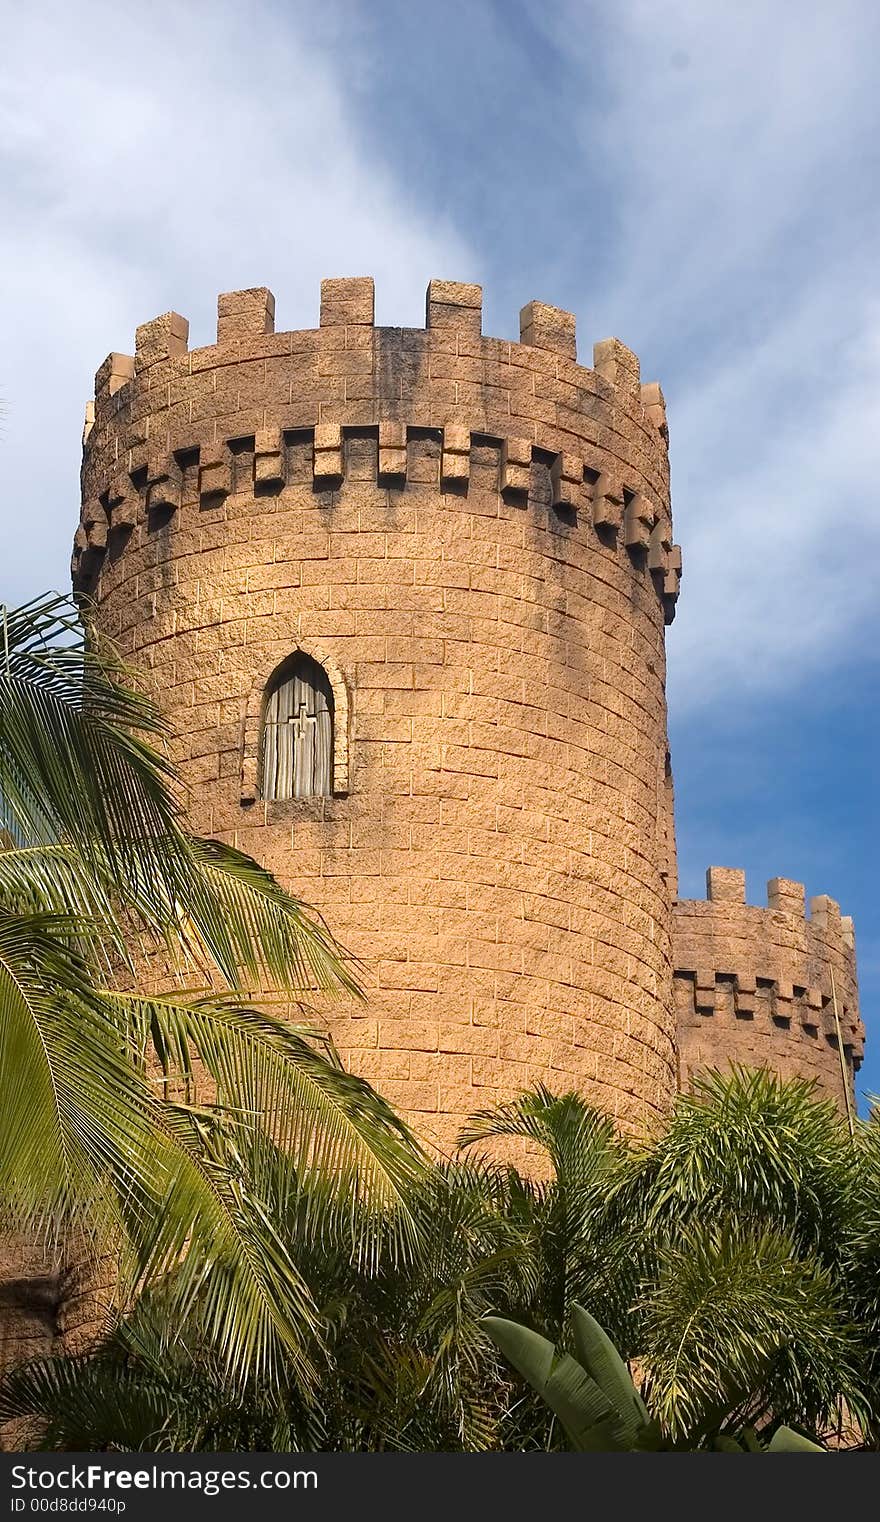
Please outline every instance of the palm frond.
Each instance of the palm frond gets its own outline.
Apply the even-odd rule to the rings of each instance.
[[[216,1349],[233,1384],[251,1377],[272,1378],[278,1370],[282,1352],[294,1378],[306,1386],[314,1381],[314,1354],[320,1346],[319,1315],[311,1294],[254,1184],[239,1139],[247,1146],[250,1134],[214,1114],[167,1102],[157,1109],[156,1126],[166,1145],[154,1147],[152,1210],[139,1220],[126,1212],[129,1239],[136,1250],[143,1284],[167,1282],[176,1314],[185,1320],[196,1307],[210,1345]]]
[[[43,1428],[37,1447],[44,1451],[156,1451],[163,1447],[163,1432],[176,1406],[166,1380],[111,1357],[80,1357],[43,1359],[6,1371],[0,1379],[0,1423],[31,1418]]]
[[[0,1130],[0,1198],[9,1223],[56,1238],[73,1233],[88,1251],[88,1241],[110,1248],[120,1263],[121,1286],[176,1271],[178,1287],[187,1304],[196,1293],[211,1310],[210,1330],[222,1343],[231,1366],[243,1372],[270,1369],[281,1347],[303,1380],[313,1373],[309,1345],[317,1337],[318,1313],[242,1159],[249,1137],[244,1123],[162,1102],[151,1092],[144,1071],[128,1057],[118,1022],[107,1018],[106,1004],[95,999],[84,965],[50,917],[0,917],[0,1069],[4,1076],[4,1104]],[[61,927],[66,936],[71,922],[64,917]]]
[[[308,1236],[325,1231],[331,1199],[343,1202],[358,1252],[377,1252],[380,1235],[403,1251],[412,1247],[418,1229],[409,1198],[425,1166],[424,1156],[406,1125],[372,1086],[343,1068],[331,1044],[314,1033],[241,1004],[233,997],[135,996],[106,991],[102,996],[109,1018],[143,1054],[150,1044],[161,1060],[164,1080],[179,1081],[193,1097],[258,1133],[248,1161],[264,1188],[272,1190],[279,1212],[288,1208],[284,1193],[303,1203],[297,1228]],[[210,1082],[200,1095],[192,1087],[197,1066]]]
[[[168,841],[179,835],[179,807],[175,798],[173,768],[150,742],[165,735],[166,728],[155,706],[122,680],[122,669],[110,651],[87,638],[78,613],[68,600],[51,594],[22,607],[3,610],[3,648],[0,663],[0,710],[3,719],[0,754],[0,824],[22,845],[64,841],[74,844],[87,860],[96,851],[121,869],[129,844],[158,840],[167,846],[156,866],[169,869]]]
[[[856,1374],[857,1348],[830,1274],[814,1258],[800,1258],[793,1240],[783,1232],[734,1222],[692,1223],[678,1239],[659,1250],[657,1278],[642,1302],[643,1355],[649,1370],[646,1398],[655,1416],[673,1437],[703,1438],[713,1427],[772,1411],[777,1420],[828,1419],[842,1398],[859,1410],[865,1399]]]
[[[74,847],[59,842],[28,847],[0,849],[0,908],[8,914],[69,916],[89,925],[89,938],[93,945],[97,936],[110,943],[114,956],[125,956],[125,939],[117,917],[112,883],[107,875],[94,871],[94,864],[86,862]]]
[[[477,1113],[470,1117],[459,1135],[459,1146],[468,1148],[478,1142],[500,1137],[516,1137],[539,1143],[548,1152],[557,1175],[566,1174],[573,1183],[580,1176],[592,1175],[597,1164],[603,1165],[616,1146],[614,1127],[610,1120],[587,1104],[581,1096],[573,1092],[558,1096],[539,1084],[509,1102]]]
[[[135,1187],[136,1163],[148,1143],[150,1095],[141,1077],[126,1060],[115,1032],[93,1008],[87,964],[73,946],[89,929],[70,916],[36,915],[24,916],[0,915],[0,1071],[3,1075],[4,1099],[0,1129],[0,1199],[8,1218],[57,1234],[73,1224],[80,1230],[89,1218],[95,1231],[112,1228],[113,1207],[104,1189],[108,1172],[115,1172],[122,1187]]]
[[[727,1213],[772,1224],[793,1233],[806,1251],[819,1251],[828,1262],[838,1254],[846,1236],[856,1153],[835,1104],[818,1093],[813,1083],[785,1079],[767,1070],[735,1069],[729,1072],[703,1074],[691,1094],[680,1094],[667,1128],[654,1144],[635,1150],[613,1185],[621,1214],[641,1214],[645,1229],[673,1230],[697,1213],[704,1219]]]
[[[219,968],[232,987],[242,987],[242,976],[253,980],[268,976],[276,986],[296,993],[329,992],[363,998],[357,964],[343,954],[323,923],[280,886],[271,874],[247,856],[228,845],[213,840],[191,839],[189,845],[194,870],[188,878],[177,921],[178,931],[196,952],[201,951],[207,961]]]

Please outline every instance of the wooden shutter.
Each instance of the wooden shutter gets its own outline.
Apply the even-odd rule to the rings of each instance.
[[[328,678],[322,668],[309,657],[300,654],[281,671],[270,687],[265,710],[262,743],[262,796],[270,800],[332,795],[333,725],[333,698]]]

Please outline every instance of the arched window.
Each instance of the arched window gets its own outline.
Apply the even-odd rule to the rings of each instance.
[[[333,694],[327,674],[315,660],[300,652],[284,663],[273,676],[266,693],[263,722],[261,750],[262,797],[267,801],[331,795],[333,783]]]

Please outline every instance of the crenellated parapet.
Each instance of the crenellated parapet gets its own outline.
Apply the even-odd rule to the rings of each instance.
[[[778,877],[768,881],[766,906],[747,905],[744,871],[714,866],[708,870],[706,900],[679,900],[673,904],[673,960],[681,1086],[686,1087],[697,1070],[736,1063],[748,1066],[768,1066],[786,1075],[815,1078],[827,1093],[844,1102],[837,1028],[851,1085],[863,1055],[864,1029],[859,1016],[853,924],[826,895],[810,899],[810,915],[806,914],[804,885]]]
[[[544,507],[616,549],[657,590],[667,623],[673,618],[681,572],[681,552],[672,542],[665,409],[659,385],[641,385],[637,356],[614,338],[594,345],[592,369],[578,364],[573,314],[533,301],[521,310],[519,344],[482,336],[480,286],[441,281],[429,283],[425,329],[376,328],[372,281],[364,278],[323,281],[318,329],[275,334],[273,295],[264,287],[220,296],[216,345],[189,350],[187,320],[171,312],[137,328],[134,356],[111,354],[98,370],[86,424],[82,519],[74,542],[73,575],[77,590],[92,592],[107,553],[119,554],[134,529],[148,537],[172,525],[182,508],[215,508],[237,490],[267,496],[301,480],[305,450],[314,491],[333,491],[355,474],[396,493],[425,478],[423,441],[435,442],[437,484],[446,492],[468,493],[475,448],[490,451],[499,493],[512,504]]]

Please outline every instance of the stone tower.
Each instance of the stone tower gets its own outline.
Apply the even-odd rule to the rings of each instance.
[[[673,904],[674,987],[680,1087],[687,1088],[694,1073],[707,1068],[723,1068],[732,1062],[748,1067],[770,1067],[788,1077],[811,1079],[845,1109],[844,1073],[851,1103],[854,1074],[863,1057],[864,1029],[860,1020],[853,923],[830,897],[818,895],[810,900],[810,918],[805,917],[805,885],[779,877],[768,881],[766,906],[747,905],[744,871],[715,867],[708,869],[706,901],[677,900]]]
[[[138,329],[134,357],[112,354],[98,372],[83,465],[83,513],[74,548],[74,586],[95,598],[98,620],[143,675],[175,728],[193,828],[234,841],[324,914],[333,932],[364,962],[368,1004],[329,1012],[342,1057],[412,1116],[422,1133],[448,1147],[464,1116],[539,1079],[560,1090],[573,1085],[631,1129],[668,1107],[677,1084],[671,946],[674,845],[666,728],[664,626],[674,614],[681,560],[672,544],[665,411],[658,385],[641,386],[637,357],[615,339],[595,345],[592,369],[577,363],[574,316],[535,300],[521,311],[519,343],[482,337],[480,287],[433,280],[424,330],[376,328],[370,279],[323,281],[318,330],[275,334],[273,296],[263,288],[220,296],[217,344],[189,351],[187,321],[172,312]],[[322,742],[333,752],[292,791],[266,772],[268,706],[272,744]],[[321,687],[320,714],[299,697],[272,700],[294,667]]]

